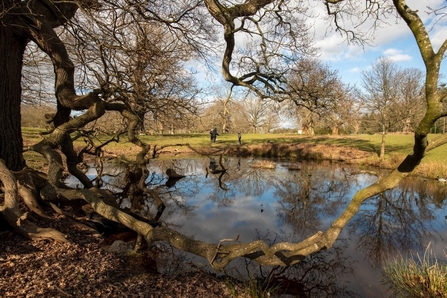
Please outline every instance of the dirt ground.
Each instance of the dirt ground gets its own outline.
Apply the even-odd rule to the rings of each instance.
[[[247,297],[242,289],[234,288],[228,288],[226,281],[197,269],[187,273],[161,274],[157,272],[157,265],[155,261],[148,258],[143,262],[108,251],[101,245],[102,239],[65,224],[63,220],[55,222],[60,230],[74,243],[64,243],[46,240],[38,241],[30,241],[15,233],[8,231],[0,231],[0,297],[101,297],[198,297]],[[236,296],[235,291],[240,291]]]

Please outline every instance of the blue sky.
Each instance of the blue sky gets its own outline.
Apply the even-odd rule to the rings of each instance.
[[[321,50],[321,60],[329,64],[332,69],[336,69],[344,82],[354,84],[360,85],[363,70],[368,70],[375,61],[380,57],[388,57],[400,67],[411,67],[418,68],[425,72],[424,65],[415,41],[408,27],[402,20],[398,21],[390,19],[388,25],[384,26],[377,31],[372,46],[359,47],[346,44],[338,33],[333,33],[323,36],[318,37],[316,44]],[[433,19],[434,18],[426,13],[428,6],[435,8],[445,5],[445,0],[407,0],[407,5],[413,10],[418,10],[420,16],[428,27],[434,26],[429,33],[436,52],[440,45],[447,37],[447,20],[441,20],[435,24]],[[316,35],[319,32],[326,32],[327,24],[322,23],[315,25]],[[442,66],[441,74],[447,75],[447,60]],[[315,7],[315,10],[322,10],[322,7]],[[447,81],[447,77],[440,80]]]
[[[324,63],[328,64],[331,69],[336,70],[344,83],[355,84],[361,88],[362,72],[368,70],[381,57],[386,57],[390,59],[402,68],[417,68],[425,72],[425,68],[413,35],[405,23],[399,18],[391,18],[387,20],[388,24],[384,24],[375,31],[374,38],[369,45],[364,46],[348,44],[338,32],[328,32],[328,24],[320,17],[328,15],[321,1],[312,1],[314,6],[310,8],[312,12],[316,17],[307,19],[308,24],[313,27],[315,36],[315,45],[320,51],[319,59]],[[434,21],[433,15],[427,14],[427,7],[438,8],[446,5],[445,0],[406,0],[407,5],[413,10],[418,10],[421,18],[428,28],[432,28],[429,33],[435,51],[437,51],[442,42],[447,39],[447,18]],[[223,81],[220,71],[220,55],[214,71],[206,70],[206,66],[191,60],[191,67],[199,72],[196,77],[199,82],[215,84]],[[441,66],[441,75],[444,74],[444,78],[441,77],[440,82],[447,82],[447,60]],[[355,30],[364,31],[372,26],[370,21],[357,28]],[[244,37],[235,37],[239,47],[244,43]],[[360,1],[364,6],[364,1]],[[236,72],[236,68],[231,71]]]

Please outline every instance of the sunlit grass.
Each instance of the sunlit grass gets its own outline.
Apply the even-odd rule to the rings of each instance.
[[[379,166],[385,168],[395,168],[413,150],[414,134],[389,134],[386,139],[385,160],[379,159],[378,154],[380,149],[381,135],[318,136],[312,137],[295,134],[242,134],[242,146],[262,145],[267,143],[280,144],[308,144],[351,147],[370,153],[368,158],[360,160],[361,164]],[[165,151],[176,154],[186,148],[178,146],[188,144],[195,148],[226,148],[234,146],[239,146],[237,134],[219,134],[216,143],[211,143],[209,133],[195,134],[151,135],[143,135],[139,136],[143,141],[151,145],[152,151],[154,147],[171,146]],[[433,178],[437,176],[447,177],[447,144],[429,151],[421,163],[414,172],[415,175]],[[109,155],[128,160],[133,159],[140,149],[128,142],[126,136],[122,135],[118,142],[112,142],[106,146],[105,150]],[[41,140],[39,133],[45,130],[33,128],[22,128],[23,137],[26,144],[32,144]],[[109,139],[112,136],[100,135],[95,142],[99,144]],[[85,145],[83,138],[75,141],[75,147],[79,148]],[[42,160],[39,156],[28,155],[33,162]],[[440,135],[431,134],[428,139],[431,140]],[[333,159],[338,160],[335,151]],[[255,150],[263,150],[261,146]],[[260,157],[262,152],[257,152]]]
[[[238,281],[228,278],[226,281],[226,285],[228,290],[231,297],[240,298],[261,298],[276,297],[276,295],[280,289],[280,285],[276,285],[272,283],[267,279],[257,279],[253,277],[248,280],[244,282]],[[240,293],[243,292],[243,294]]]
[[[429,248],[428,246],[423,256],[417,255],[409,255],[407,258],[401,255],[386,262],[384,266],[384,275],[385,281],[392,289],[398,297],[447,297],[447,263],[438,261]]]
[[[276,166],[277,165],[273,162],[269,160],[258,160],[253,162],[249,165],[253,168],[271,169],[274,169]]]

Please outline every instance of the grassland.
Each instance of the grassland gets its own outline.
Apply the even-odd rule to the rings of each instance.
[[[329,159],[344,162],[371,165],[386,168],[396,167],[406,156],[412,152],[413,134],[388,134],[386,141],[386,152],[384,161],[379,159],[378,154],[380,149],[381,135],[318,136],[312,137],[294,134],[242,134],[242,146],[238,145],[237,134],[220,134],[216,143],[211,144],[209,134],[204,134],[149,135],[139,136],[142,140],[158,148],[165,147],[163,156],[168,157],[173,155],[193,153],[185,144],[197,149],[212,150],[225,149],[229,152],[234,152],[238,154],[271,157],[278,157],[294,159]],[[447,177],[447,144],[446,144],[428,152],[414,174],[430,178]],[[121,136],[120,141],[110,143],[105,149],[108,154],[124,158],[131,158],[136,155],[139,149],[128,142],[126,136]],[[41,138],[38,133],[42,130],[30,128],[23,128],[23,135],[25,146],[38,142]],[[31,152],[26,152],[26,158],[32,162],[39,162],[40,157]],[[82,138],[75,141],[75,147],[79,148],[86,145]],[[96,141],[98,145],[110,137],[101,134]],[[429,141],[434,139],[440,135],[429,135]]]

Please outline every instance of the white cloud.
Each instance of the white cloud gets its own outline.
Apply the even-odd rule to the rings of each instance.
[[[335,32],[328,33],[328,24],[322,21],[314,23],[314,27],[317,37],[321,39],[315,44],[321,49],[321,59],[328,61],[338,61],[345,59],[359,60],[363,56],[365,51],[377,50],[385,46],[393,45],[393,47],[399,47],[399,41],[406,39],[412,35],[410,30],[403,20],[390,18],[387,24],[382,24],[382,27],[376,29],[372,46],[366,45],[364,50],[362,47],[348,46],[342,36]],[[411,9],[419,11],[419,16],[430,29],[434,16],[426,13],[428,6],[433,8],[443,6],[445,1],[441,0],[427,0],[423,1],[417,0],[407,0],[407,4]],[[447,20],[439,22],[429,32],[434,48],[438,49],[440,45],[447,37]],[[411,61],[411,56],[404,53],[396,54],[388,54],[385,55],[396,61]],[[371,28],[372,20],[369,20],[362,25],[356,28],[356,30],[364,32]],[[317,15],[325,15],[324,9],[320,6],[312,8]]]
[[[432,38],[431,37],[432,43],[432,45],[435,51],[437,51],[444,41],[446,40],[447,36],[447,27],[443,26],[436,26],[433,31]]]
[[[321,40],[316,42],[315,46],[319,48],[321,52],[320,59],[324,61],[337,61],[342,59],[345,53],[347,46],[343,44],[343,39],[337,34],[333,34]]]
[[[390,49],[386,49],[383,53],[383,56],[388,58],[395,62],[409,61],[413,60],[412,59],[411,55],[403,54],[401,50],[394,48],[388,48]]]
[[[356,61],[363,60],[364,60],[365,50],[363,47],[358,46],[354,46],[350,45],[351,46],[348,46],[345,53],[344,58]],[[370,50],[374,51],[374,48],[370,48]]]

